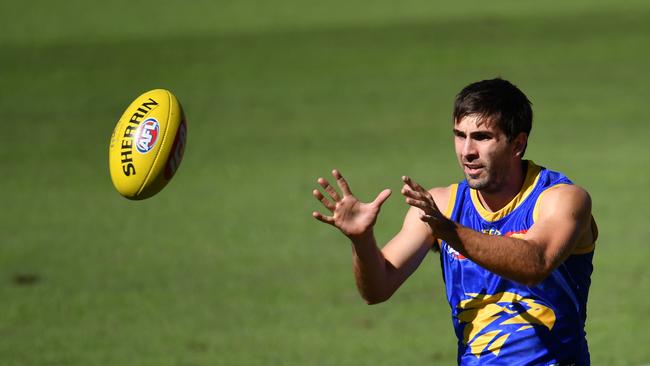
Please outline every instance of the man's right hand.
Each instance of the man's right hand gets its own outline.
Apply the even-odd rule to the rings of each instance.
[[[391,193],[390,189],[386,189],[379,193],[375,200],[369,203],[360,202],[352,193],[347,182],[343,177],[338,170],[334,169],[332,174],[336,180],[338,186],[343,194],[342,198],[339,194],[330,184],[327,180],[321,177],[317,181],[327,194],[326,196],[316,189],[312,192],[315,198],[321,202],[325,208],[331,212],[333,216],[327,216],[315,211],[311,215],[320,221],[336,227],[345,235],[352,240],[371,234],[382,204],[387,200]]]

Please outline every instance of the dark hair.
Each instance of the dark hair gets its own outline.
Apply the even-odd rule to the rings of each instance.
[[[476,82],[467,86],[456,96],[453,113],[454,123],[466,116],[475,114],[494,122],[511,141],[522,132],[529,136],[532,126],[532,112],[531,103],[523,92],[510,82],[499,77],[494,79]]]

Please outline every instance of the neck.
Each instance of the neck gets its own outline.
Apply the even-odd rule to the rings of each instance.
[[[503,177],[504,181],[499,184],[497,189],[493,191],[481,190],[477,192],[481,203],[485,209],[495,212],[506,206],[520,191],[524,183],[528,166],[528,162],[524,160],[523,161],[515,162],[509,171],[509,176]]]

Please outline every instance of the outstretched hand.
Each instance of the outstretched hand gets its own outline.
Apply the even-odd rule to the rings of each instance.
[[[379,193],[375,200],[369,203],[364,203],[358,200],[352,193],[348,184],[339,171],[335,169],[332,173],[342,194],[342,196],[335,190],[325,178],[318,178],[317,182],[323,189],[326,192],[327,196],[316,189],[312,192],[315,198],[321,202],[325,208],[331,212],[332,216],[327,216],[315,211],[311,215],[320,221],[336,227],[347,236],[351,238],[361,236],[369,233],[374,225],[382,205],[387,200],[391,193],[390,189],[386,189]]]
[[[414,207],[419,208],[423,212],[420,218],[423,222],[428,223],[435,233],[440,224],[449,220],[441,213],[433,198],[430,193],[417,183],[407,176],[403,176],[401,180],[405,183],[402,188],[401,192],[405,199],[406,203]]]

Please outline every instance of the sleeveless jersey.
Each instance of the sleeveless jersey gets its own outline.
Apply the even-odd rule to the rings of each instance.
[[[590,361],[584,327],[586,319],[586,306],[592,268],[593,247],[578,249],[541,283],[531,287],[506,279],[483,268],[461,255],[445,242],[441,241],[440,257],[448,301],[451,308],[453,324],[458,341],[458,364],[466,365],[588,365]],[[464,226],[490,235],[521,236],[532,226],[537,216],[536,205],[540,197],[547,189],[562,184],[573,184],[564,174],[541,168],[528,160],[525,181],[518,195],[502,209],[496,212],[490,212],[484,209],[480,202],[476,191],[470,188],[466,181],[452,186],[452,192],[446,214],[452,220]],[[596,229],[592,220],[592,231]]]

